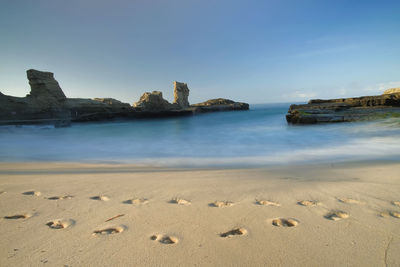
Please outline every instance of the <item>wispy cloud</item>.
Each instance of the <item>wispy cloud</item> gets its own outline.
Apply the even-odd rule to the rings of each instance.
[[[363,84],[359,82],[352,82],[348,84],[338,88],[332,88],[328,91],[336,96],[333,97],[353,97],[369,95],[378,95],[383,94],[384,91],[388,89],[393,88],[400,87],[400,81],[393,81],[389,82],[385,82],[372,84]],[[332,97],[332,95],[327,95],[327,97]]]
[[[353,35],[355,34],[349,35],[343,35],[329,34],[327,35],[321,35],[317,37],[312,38],[305,40],[305,43],[308,44],[316,44],[321,45],[323,44],[328,45],[334,43],[350,43],[352,39],[353,40],[354,40],[356,36]]]
[[[374,93],[381,94],[386,90],[392,88],[400,87],[400,81],[393,81],[389,82],[385,82],[372,85],[368,86],[365,88],[364,89],[365,92],[369,92]]]
[[[351,45],[340,46],[317,49],[301,52],[294,55],[294,57],[299,58],[305,58],[323,55],[329,54],[340,53],[349,51],[354,50],[358,48],[358,46],[356,45],[351,44]]]
[[[282,95],[283,98],[289,100],[297,100],[299,101],[304,100],[308,100],[317,96],[318,95],[314,92],[308,92],[297,91],[293,92],[285,94]]]
[[[338,91],[340,96],[344,96],[348,94],[348,90],[345,88],[340,88],[342,89],[338,89],[340,90]]]

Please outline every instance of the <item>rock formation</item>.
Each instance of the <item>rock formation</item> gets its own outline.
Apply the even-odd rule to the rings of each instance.
[[[200,103],[192,105],[190,106],[197,108],[196,112],[202,112],[217,111],[238,110],[248,110],[249,108],[249,104],[241,102],[235,102],[229,99],[217,98],[218,99],[213,99]]]
[[[193,106],[203,106],[220,105],[230,105],[235,103],[237,103],[233,101],[228,99],[220,98],[216,98],[218,99],[211,99],[204,102],[192,105]]]
[[[384,91],[384,94],[387,94],[400,93],[400,87],[398,88],[391,88]]]
[[[112,98],[96,98],[92,99],[72,98],[67,98],[51,72],[44,72],[31,69],[27,71],[27,75],[31,88],[31,92],[25,97],[16,97],[4,95],[0,91],[0,124],[23,124],[52,123],[58,126],[64,126],[69,125],[71,121],[90,121],[119,119],[153,118],[190,115],[201,112],[244,109],[248,109],[248,104],[242,103],[237,103],[230,100],[222,99],[212,100],[202,103],[196,105],[190,106],[188,100],[189,90],[186,83],[174,82],[174,90],[175,100],[173,105],[164,99],[161,92],[155,91],[151,93],[144,93],[138,102],[132,106]]]
[[[69,120],[70,112],[63,106],[66,98],[58,83],[54,78],[53,73],[47,72],[42,72],[35,70],[27,70],[27,76],[31,89],[30,93],[25,97],[17,97],[2,95],[0,95],[0,120],[4,122],[13,121],[30,121],[37,120],[42,121],[51,120],[55,118],[59,120]]]
[[[63,106],[70,112],[71,121],[93,121],[111,119],[117,117],[133,110],[133,109],[129,104],[118,101],[119,103],[113,101],[109,103],[91,99],[71,98],[67,98]]]
[[[99,102],[116,107],[126,108],[130,108],[131,107],[128,103],[124,103],[120,101],[113,98],[95,98],[92,100]]]
[[[66,97],[58,83],[54,78],[54,74],[50,72],[46,72],[38,71],[33,69],[27,70],[27,76],[31,89],[30,96],[35,97],[39,97],[54,98],[58,101],[66,100]]]
[[[189,103],[188,99],[189,93],[189,89],[186,83],[182,83],[180,82],[174,81],[174,100],[173,104],[176,104],[180,107],[178,108],[184,109],[188,107],[189,107]]]
[[[369,96],[353,98],[348,98],[325,100],[318,99],[309,101],[308,104],[300,105],[291,105],[286,118],[289,123],[298,124],[304,124],[332,122],[343,122],[363,120],[369,120],[394,116],[400,116],[400,93],[395,93],[393,94],[386,94],[375,96]]]
[[[162,97],[162,92],[158,91],[154,91],[152,92],[145,92],[141,97],[139,101],[133,104],[133,108],[134,107],[142,111],[157,111],[170,110],[174,108],[175,107]]]

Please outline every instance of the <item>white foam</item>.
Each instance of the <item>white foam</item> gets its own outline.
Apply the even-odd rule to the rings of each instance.
[[[138,160],[137,163],[154,166],[167,167],[167,166],[186,167],[200,167],[223,166],[257,166],[277,164],[289,164],[305,162],[332,162],[355,161],[379,159],[400,159],[400,136],[393,137],[365,138],[346,144],[327,147],[303,149],[295,149],[291,151],[273,153],[272,155],[262,156],[234,157],[189,157],[149,158]]]

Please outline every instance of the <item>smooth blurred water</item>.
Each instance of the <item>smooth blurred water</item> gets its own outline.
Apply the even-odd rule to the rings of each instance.
[[[203,114],[195,116],[163,119],[127,121],[100,123],[78,123],[66,128],[56,128],[49,126],[0,126],[0,161],[61,161],[84,162],[114,162],[144,164],[163,166],[255,166],[301,162],[327,162],[354,161],[374,159],[400,160],[400,120],[393,119],[384,121],[293,126],[286,123],[285,116],[289,105],[285,104],[253,105],[249,111],[222,112]]]

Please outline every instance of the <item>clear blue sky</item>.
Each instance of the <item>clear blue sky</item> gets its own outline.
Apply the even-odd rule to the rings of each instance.
[[[172,82],[176,80],[188,83],[190,90],[190,103],[218,97],[224,97],[251,103],[284,102],[304,101],[310,98],[326,98],[378,94],[385,88],[400,86],[400,1],[304,0],[266,0],[262,1],[212,0],[108,0],[37,0],[33,1],[3,0],[0,9],[0,92],[23,97],[29,92],[25,71],[32,68],[54,72],[67,97],[112,97],[131,103],[137,100],[144,91],[160,90],[170,102],[173,97]]]

